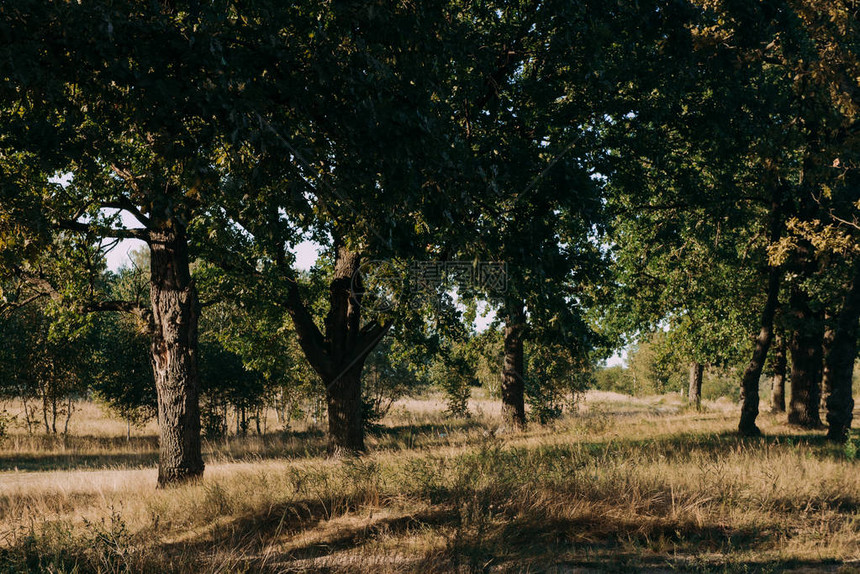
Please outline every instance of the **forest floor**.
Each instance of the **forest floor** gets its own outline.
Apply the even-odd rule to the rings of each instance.
[[[703,412],[686,411],[677,395],[639,399],[592,391],[575,412],[550,426],[531,425],[525,433],[499,433],[497,404],[485,398],[473,401],[471,419],[447,419],[439,397],[399,402],[368,441],[369,453],[362,458],[330,458],[325,455],[325,435],[312,426],[205,443],[206,476],[198,483],[156,491],[157,440],[150,425],[126,440],[124,423],[112,420],[94,405],[79,405],[67,437],[29,436],[17,427],[0,444],[0,571],[17,572],[559,572],[860,572],[860,439],[835,447],[824,442],[822,433],[791,429],[782,418],[765,413],[759,418],[765,437],[742,440],[734,434],[738,408],[726,401],[706,404]]]

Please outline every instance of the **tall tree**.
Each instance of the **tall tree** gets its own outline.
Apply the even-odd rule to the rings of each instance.
[[[197,328],[201,307],[190,268],[192,227],[202,211],[219,203],[222,190],[215,167],[222,136],[247,117],[241,105],[249,88],[249,49],[243,27],[248,23],[226,3],[170,2],[53,3],[24,2],[3,6],[3,84],[0,90],[0,107],[5,177],[25,199],[12,202],[8,218],[27,226],[34,235],[70,237],[85,245],[121,239],[138,239],[147,245],[150,255],[150,304],[106,298],[92,283],[76,293],[64,293],[56,286],[50,287],[66,304],[88,311],[118,311],[134,313],[149,325],[151,359],[158,395],[161,437],[158,483],[162,486],[198,477],[203,471],[199,434]],[[16,259],[8,256],[5,270],[29,281],[36,291],[49,288],[49,279],[40,271],[40,252],[31,246]],[[66,183],[36,183],[21,166],[37,166],[42,177],[69,174]],[[82,275],[97,273],[99,259]]]
[[[473,179],[463,179],[471,188],[474,228],[462,229],[451,241],[454,250],[465,258],[507,263],[506,293],[494,302],[498,314],[504,321],[504,357],[501,380],[505,425],[519,428],[525,424],[524,391],[527,382],[525,346],[530,339],[542,344],[559,343],[583,357],[596,341],[584,318],[589,286],[600,276],[604,254],[596,245],[602,229],[600,192],[604,180],[597,167],[605,146],[600,143],[598,127],[613,110],[614,94],[631,68],[625,52],[636,42],[623,32],[650,8],[622,1],[607,4],[534,1],[475,5],[459,14],[468,41],[455,64],[454,80],[457,86],[456,116],[471,153]]]
[[[852,392],[854,363],[857,355],[858,321],[860,317],[860,258],[854,263],[854,271],[850,286],[845,295],[833,332],[833,338],[827,354],[824,358],[825,364],[829,371],[831,383],[826,403],[827,408],[828,438],[836,442],[844,442],[848,439],[853,415],[854,402]]]
[[[451,196],[445,179],[454,179],[456,142],[448,128],[447,93],[442,87],[449,35],[442,2],[385,5],[369,2],[298,5],[270,15],[267,22],[281,39],[275,49],[300,56],[291,69],[274,60],[266,63],[260,87],[277,97],[264,99],[257,111],[256,131],[250,144],[233,146],[224,158],[230,186],[243,191],[210,215],[215,227],[233,230],[212,239],[232,254],[217,261],[238,290],[257,290],[290,317],[304,356],[325,385],[329,415],[329,433],[331,450],[362,451],[364,447],[361,401],[361,377],[368,355],[393,326],[391,314],[373,312],[364,302],[363,264],[390,257],[425,259],[436,238],[455,225],[454,211],[460,199]],[[307,235],[322,245],[331,263],[323,312],[314,307],[319,299],[301,287],[290,250]],[[292,94],[299,75],[303,89]]]

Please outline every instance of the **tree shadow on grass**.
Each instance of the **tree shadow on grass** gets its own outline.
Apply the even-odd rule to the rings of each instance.
[[[0,471],[39,472],[66,470],[113,470],[124,469],[153,468],[158,462],[158,452],[142,453],[84,454],[76,453],[36,454],[0,456]]]
[[[202,557],[221,551],[238,556],[242,571],[267,572],[289,572],[288,564],[322,558],[340,551],[356,548],[383,535],[390,536],[432,526],[442,526],[453,518],[455,512],[449,508],[440,508],[402,516],[386,517],[369,513],[365,521],[352,514],[363,510],[361,505],[345,503],[335,497],[302,500],[268,507],[265,512],[247,513],[222,522],[210,531],[194,540],[162,544],[161,549],[166,555],[181,556],[195,555]],[[266,545],[278,541],[287,541],[308,534],[329,521],[351,515],[350,527],[333,528],[315,540],[291,549],[278,556],[263,558],[260,554]],[[361,521],[359,526],[351,525]]]
[[[664,521],[649,524],[639,520],[627,520],[595,515],[576,518],[549,519],[545,516],[511,516],[480,523],[464,522],[462,512],[449,503],[406,515],[373,517],[373,512],[364,513],[360,505],[340,507],[334,517],[331,512],[339,500],[308,500],[273,507],[264,513],[248,514],[229,520],[198,541],[164,545],[166,553],[210,555],[214,549],[237,548],[242,567],[250,571],[271,572],[310,571],[352,572],[360,565],[378,567],[386,571],[469,572],[496,571],[563,572],[777,572],[792,568],[803,568],[805,572],[835,572],[840,563],[833,560],[808,561],[790,560],[737,561],[734,555],[773,548],[776,534],[754,528],[739,528]],[[389,564],[379,552],[378,540],[404,538],[431,530],[446,538],[444,549],[432,548],[404,557],[402,550]],[[295,540],[305,534],[311,540],[262,559],[262,551],[271,542]],[[327,528],[320,528],[331,518],[361,512],[362,516]]]
[[[647,449],[649,453],[672,459],[703,455],[716,461],[730,450],[753,448],[810,448],[812,455],[824,459],[846,460],[845,448],[830,444],[824,435],[815,432],[771,434],[754,438],[742,437],[731,430],[717,433],[688,433],[644,439],[612,437],[602,441],[580,441],[542,446],[546,450],[567,450],[573,445],[585,452],[603,456],[612,456],[626,451]],[[156,436],[135,437],[129,442],[123,437],[49,437],[27,438],[40,449],[44,448],[47,452],[0,452],[0,471],[26,471],[81,470],[155,467],[158,459],[158,440]],[[319,430],[281,432],[204,441],[204,456],[208,462],[280,459],[314,458],[327,455],[328,445],[326,434]],[[482,422],[467,420],[446,424],[403,425],[377,428],[372,434],[372,451],[415,449],[423,449],[468,442],[467,432],[486,427]]]
[[[651,455],[663,456],[670,459],[678,457],[704,456],[715,459],[725,456],[728,452],[746,449],[767,448],[781,448],[790,449],[803,447],[811,449],[811,454],[822,459],[845,459],[843,447],[829,443],[824,435],[813,433],[795,433],[773,434],[756,437],[743,437],[732,431],[706,433],[684,432],[669,436],[659,436],[652,438],[621,438],[615,437],[602,441],[576,442],[580,449],[597,454],[615,454],[626,451],[648,451]],[[569,447],[564,445],[559,445],[560,449]]]
[[[427,423],[412,425],[376,426],[367,433],[375,440],[377,448],[391,448],[395,447],[406,448],[428,447],[448,444],[460,434],[477,429],[486,429],[487,427],[484,423],[471,419],[452,421],[448,423]]]

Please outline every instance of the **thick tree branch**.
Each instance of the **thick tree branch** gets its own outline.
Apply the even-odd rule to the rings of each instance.
[[[357,344],[350,357],[350,362],[354,363],[365,358],[379,343],[385,336],[391,328],[394,323],[381,324],[374,320],[361,329]]]
[[[0,317],[1,317],[14,310],[25,307],[39,299],[48,296],[48,293],[38,292],[22,301],[10,302],[3,303],[0,307]]]
[[[62,299],[62,295],[58,292],[50,282],[41,276],[28,272],[19,268],[15,270],[15,275],[20,279],[36,290],[38,296],[29,298],[34,300],[42,296],[49,296],[53,301],[58,301]]]
[[[151,220],[138,209],[131,200],[125,197],[121,197],[113,201],[102,202],[101,207],[119,209],[129,213],[140,223],[147,229],[151,229]]]
[[[149,243],[151,242],[150,235],[147,229],[118,229],[100,226],[68,219],[61,219],[58,224],[60,228],[81,233],[91,233],[103,237],[122,239],[137,239]]]
[[[150,312],[149,308],[136,302],[120,300],[108,300],[106,301],[94,301],[88,302],[83,305],[83,309],[88,312],[121,312],[133,314],[140,316]]]
[[[330,378],[335,366],[326,350],[327,345],[324,338],[301,298],[297,283],[291,281],[284,303],[291,318],[298,336],[299,343],[314,370],[324,379]]]

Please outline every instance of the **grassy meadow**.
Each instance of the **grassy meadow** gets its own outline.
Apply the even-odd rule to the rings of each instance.
[[[500,433],[497,402],[482,398],[472,399],[470,419],[447,419],[441,397],[398,402],[368,442],[369,454],[360,458],[327,458],[324,432],[307,423],[274,432],[271,418],[267,434],[205,443],[206,474],[200,483],[156,491],[157,442],[154,425],[134,430],[127,441],[125,424],[90,404],[78,404],[67,436],[29,435],[14,427],[0,445],[0,572],[633,572],[860,572],[860,441],[839,447],[825,444],[822,433],[799,432],[768,413],[759,418],[765,438],[741,440],[734,435],[738,409],[728,401],[707,402],[702,413],[688,411],[676,395],[641,399],[592,390],[575,413],[550,426],[533,425],[524,433]]]

